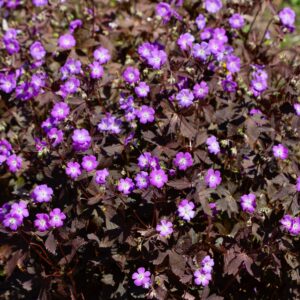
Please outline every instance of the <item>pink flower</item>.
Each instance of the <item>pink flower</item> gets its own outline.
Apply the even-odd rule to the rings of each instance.
[[[38,213],[40,214],[36,214],[36,218],[34,222],[34,226],[36,227],[38,231],[42,232],[46,231],[49,227],[49,215],[42,213]]]
[[[250,212],[248,213],[253,213],[255,211],[256,205],[256,196],[253,194],[251,193],[247,195],[243,195],[241,198],[241,204],[243,211]]]
[[[165,237],[170,235],[171,233],[172,235],[173,229],[173,224],[169,221],[165,220],[161,220],[160,225],[159,223],[156,227],[157,232],[158,231],[161,236]]]
[[[98,162],[95,156],[93,155],[88,155],[83,157],[81,165],[82,165],[83,169],[84,169],[88,172],[89,172],[97,168],[98,164]]]
[[[52,188],[49,187],[45,184],[41,185],[37,185],[34,189],[31,194],[32,198],[37,202],[41,203],[42,202],[47,202],[51,201],[53,193],[53,192]]]
[[[23,218],[19,216],[21,215],[15,214],[8,213],[10,214],[6,214],[3,221],[3,225],[6,227],[8,227],[12,230],[14,231],[18,229],[18,227],[22,225],[23,219]]]
[[[205,273],[204,271],[200,270],[196,270],[194,273],[194,277],[195,277],[194,281],[196,285],[201,285],[205,287],[206,286],[207,286],[212,278],[211,274],[209,273]]]
[[[133,273],[132,278],[134,280],[134,284],[137,286],[142,286],[145,288],[149,286],[151,281],[150,277],[151,275],[152,274],[148,271],[146,271],[144,267],[141,267],[137,269],[137,272]]]
[[[216,137],[212,135],[211,137],[207,138],[206,143],[208,147],[209,152],[214,154],[218,154],[220,151],[220,146],[218,142]]]
[[[66,174],[72,178],[72,179],[76,179],[77,177],[81,175],[81,171],[80,164],[76,162],[68,162],[66,168]]]
[[[59,37],[58,42],[58,46],[63,49],[67,50],[72,48],[76,45],[76,41],[73,35],[67,33]]]
[[[62,212],[61,211],[59,208],[56,208],[52,210],[49,215],[50,215],[50,218],[49,223],[52,227],[56,228],[64,226],[63,225],[63,220],[67,219],[66,218],[66,215]]]
[[[118,185],[118,191],[119,191],[126,195],[130,194],[131,192],[134,188],[134,183],[131,179],[127,177],[128,178],[122,179],[120,179]]]
[[[157,170],[152,170],[150,174],[150,184],[158,188],[162,188],[168,180],[168,178],[165,172],[161,169]]]
[[[180,170],[185,171],[185,170],[193,165],[193,160],[191,154],[187,152],[181,152],[177,153],[175,158],[174,161],[174,165]]]
[[[195,207],[194,203],[190,201],[190,203],[187,199],[183,199],[180,203],[177,210],[180,217],[183,219],[187,221],[190,221],[193,217],[194,219],[195,213],[194,209]]]
[[[281,144],[280,144],[273,146],[272,151],[273,149],[273,153],[276,158],[279,158],[283,160],[287,159],[288,155],[288,149]]]
[[[21,157],[18,156],[14,154],[7,158],[6,163],[7,164],[10,171],[14,173],[18,171],[22,168],[22,161]]]
[[[153,108],[145,105],[141,105],[143,106],[138,110],[137,110],[136,114],[139,119],[140,123],[144,124],[149,123],[154,121],[154,116],[155,112]]]
[[[220,175],[220,171],[216,171],[211,168],[211,169],[208,170],[205,177],[205,181],[209,187],[214,189],[215,188],[221,183],[222,179]]]

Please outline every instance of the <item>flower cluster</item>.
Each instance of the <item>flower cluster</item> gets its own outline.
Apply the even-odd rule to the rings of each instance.
[[[194,274],[194,281],[196,285],[200,285],[204,286],[204,287],[208,285],[212,278],[212,272],[214,264],[214,260],[208,255],[206,256],[205,256],[201,262],[201,268],[195,271]]]
[[[22,161],[23,161],[21,157],[17,155],[12,153],[12,145],[5,139],[1,139],[0,142],[0,166],[5,162],[10,172],[14,173],[18,171],[22,168]]]
[[[295,235],[299,235],[300,233],[300,217],[292,217],[291,215],[287,214],[280,220],[280,222],[284,229],[288,231],[290,234]]]

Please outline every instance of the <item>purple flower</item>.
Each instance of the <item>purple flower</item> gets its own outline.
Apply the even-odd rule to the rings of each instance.
[[[48,139],[49,138],[51,141],[51,145],[54,147],[58,146],[63,140],[63,131],[58,129],[54,127],[47,132]]]
[[[200,34],[201,41],[202,40],[207,40],[211,39],[214,32],[214,29],[209,27],[205,28],[204,29]]]
[[[291,8],[287,7],[285,7],[280,11],[278,15],[282,24],[288,28],[293,30],[295,26],[294,24],[296,19],[296,14]]]
[[[216,137],[213,135],[208,138],[207,137],[206,143],[208,147],[209,152],[214,154],[218,154],[220,151],[220,146],[218,142]]]
[[[294,235],[298,235],[300,232],[300,217],[295,217],[294,219],[293,217],[293,222],[291,227],[290,229],[290,233]]]
[[[2,154],[6,156],[6,155],[10,155],[10,153],[12,149],[12,147],[10,143],[5,139],[1,139],[0,142],[0,154]]]
[[[143,106],[138,110],[137,110],[136,114],[139,119],[140,123],[144,124],[155,121],[154,120],[154,116],[155,112],[153,108],[145,105],[141,105]]]
[[[139,46],[138,49],[138,54],[142,57],[140,58],[147,59],[151,56],[151,52],[155,49],[156,49],[156,47],[150,43],[149,42],[145,42]]]
[[[60,93],[61,93],[63,97],[65,97],[70,94],[73,94],[77,92],[79,87],[80,87],[80,82],[77,78],[73,77],[71,77],[62,85],[61,85],[60,89]]]
[[[294,235],[298,235],[300,232],[300,217],[293,217],[287,214],[280,220],[280,222],[284,229],[288,231],[292,234]]]
[[[41,184],[43,185],[37,185],[34,189],[31,194],[31,196],[34,200],[35,201],[40,203],[43,202],[50,202],[52,198],[53,193],[53,189],[49,187],[45,184]]]
[[[44,73],[39,73],[41,74],[33,74],[31,78],[31,84],[37,89],[39,89],[45,86],[45,82],[46,76]]]
[[[136,119],[137,109],[133,108],[129,108],[125,113],[125,117],[126,121],[130,123],[132,121]]]
[[[100,63],[100,64],[104,64],[108,62],[111,58],[111,56],[109,50],[103,47],[98,47],[93,53],[94,59]]]
[[[58,42],[58,46],[62,49],[67,50],[72,48],[76,45],[76,41],[73,35],[68,33],[59,37]]]
[[[39,60],[43,59],[46,54],[46,52],[41,42],[37,41],[30,46],[30,54],[35,60]]]
[[[174,165],[180,170],[185,171],[185,170],[193,165],[193,160],[191,154],[187,152],[181,152],[177,153],[175,158],[174,161]]]
[[[194,36],[189,33],[185,33],[185,34],[180,35],[179,39],[177,41],[178,46],[179,46],[182,51],[186,51],[191,49],[195,40]]]
[[[215,39],[219,41],[224,44],[228,42],[228,38],[226,34],[226,32],[224,28],[215,28],[213,32],[213,39]]]
[[[82,162],[81,164],[83,169],[84,169],[88,172],[89,172],[97,168],[98,164],[98,162],[95,156],[93,155],[88,155],[83,157]]]
[[[20,215],[16,214],[14,214],[8,213],[10,214],[6,214],[4,218],[3,223],[4,226],[9,228],[14,231],[18,229],[18,227],[22,225],[23,219]]]
[[[76,19],[76,20],[71,21],[69,27],[70,32],[72,33],[78,28],[82,27],[82,21],[80,19]]]
[[[259,96],[265,89],[266,91],[267,86],[267,82],[264,80],[258,78],[251,80],[251,87],[253,92],[255,96]]]
[[[209,89],[208,85],[205,81],[201,81],[199,84],[195,84],[193,88],[193,93],[196,99],[201,99],[201,100],[205,98],[208,94],[209,93]]]
[[[93,63],[89,64],[89,66],[91,70],[90,74],[91,78],[96,79],[102,78],[104,74],[104,70],[102,66],[99,62],[95,61]]]
[[[134,98],[131,96],[130,96],[126,98],[125,96],[121,95],[120,99],[119,100],[119,104],[121,109],[125,110],[129,110],[134,109]]]
[[[173,229],[173,224],[169,221],[165,220],[161,220],[160,225],[159,223],[156,227],[156,231],[158,231],[160,235],[161,236],[165,237],[170,235],[171,233],[172,235]]]
[[[149,165],[151,169],[160,169],[159,161],[158,157],[150,157],[149,161]]]
[[[97,126],[98,130],[104,132],[109,132],[117,134],[121,132],[121,128],[120,127],[122,123],[121,121],[116,119],[116,117],[112,116],[109,114],[107,114],[106,117],[103,118]]]
[[[197,43],[193,45],[192,53],[193,57],[194,57],[203,61],[205,61],[210,54],[211,53],[209,47],[208,48],[208,43],[204,42],[200,42],[202,43],[200,44]]]
[[[162,18],[164,22],[168,22],[171,19],[172,15],[173,12],[171,7],[168,3],[164,2],[160,2],[160,3],[156,5],[156,14]]]
[[[37,7],[41,7],[46,5],[48,4],[48,0],[32,0],[33,5]]]
[[[229,72],[230,71],[232,73],[236,73],[240,71],[241,63],[240,58],[236,56],[232,55],[228,55],[226,59],[226,66]]]
[[[27,203],[24,201],[22,200],[18,203],[16,203],[12,204],[10,211],[10,214],[15,215],[20,215],[18,216],[22,219],[29,216],[29,213],[27,207]]]
[[[34,223],[35,229],[36,227],[38,231],[43,232],[47,230],[48,230],[49,226],[49,215],[48,215],[44,213],[38,213],[40,214],[36,214],[36,220],[35,218]]]
[[[145,82],[140,82],[135,88],[135,92],[137,95],[137,96],[142,98],[147,96],[150,90],[149,85]]]
[[[104,169],[96,171],[95,180],[96,183],[100,185],[102,185],[106,183],[106,179],[109,174],[109,172],[107,168],[104,168]]]
[[[239,29],[243,27],[245,23],[244,20],[243,16],[239,15],[241,14],[235,13],[237,14],[233,14],[229,19],[229,23],[231,27],[235,29]]]
[[[200,14],[199,14],[196,19],[195,21],[197,26],[199,30],[203,30],[205,27],[206,23],[206,19],[204,15]]]
[[[69,114],[70,113],[70,109],[67,103],[63,102],[59,102],[55,104],[51,111],[51,116],[55,119],[61,121],[59,120],[64,120]]]
[[[129,84],[136,83],[140,78],[140,73],[138,69],[130,66],[126,68],[122,75],[125,81],[129,83]]]
[[[7,203],[3,204],[0,208],[0,221],[2,222],[6,214],[7,215],[9,213],[11,206],[9,203]]]
[[[21,100],[24,101],[28,100],[38,95],[39,93],[39,89],[37,89],[34,85],[29,82],[22,82],[16,89],[16,98]]]
[[[22,168],[22,161],[21,157],[18,156],[14,154],[7,158],[6,163],[10,171],[14,173],[18,171]]]
[[[253,194],[251,193],[247,195],[243,195],[241,198],[241,204],[243,211],[245,211],[249,213],[253,213],[255,211],[256,205],[256,196]]]
[[[216,171],[211,168],[207,171],[205,178],[205,181],[206,183],[209,187],[214,189],[221,183],[222,179],[220,175],[220,171]]]
[[[13,28],[8,28],[3,37],[4,40],[16,39],[17,38],[17,34],[18,34],[17,30]]]
[[[81,175],[81,171],[80,164],[76,162],[68,162],[66,168],[66,174],[73,179],[75,179],[79,176]]]
[[[149,176],[147,172],[143,171],[142,171],[136,175],[134,179],[135,179],[136,185],[139,189],[144,189],[148,187],[149,185]]]
[[[238,84],[237,86],[237,83],[234,81],[233,81],[231,76],[227,76],[227,78],[223,80],[222,81],[222,88],[227,92],[232,93],[236,92]]]
[[[14,39],[4,39],[3,41],[7,52],[8,52],[9,55],[13,55],[14,53],[18,53],[20,49],[20,46],[18,41]]]
[[[253,78],[251,82],[251,91],[253,92],[254,96],[259,96],[262,92],[266,90],[268,86],[267,81],[268,77],[267,73],[263,70],[259,69],[252,73],[252,78]]]
[[[195,213],[194,209],[195,207],[194,203],[190,201],[190,203],[187,199],[183,199],[179,204],[177,211],[178,211],[179,216],[183,219],[187,221],[190,221],[193,217],[194,219]]]
[[[276,158],[279,158],[283,160],[287,159],[288,155],[288,149],[281,144],[280,144],[273,146],[272,151],[273,149],[273,153]]]
[[[262,114],[261,110],[260,110],[256,108],[252,108],[249,112],[249,113],[251,116],[260,115]]]
[[[290,231],[293,223],[293,217],[289,215],[285,215],[280,221],[281,225],[283,225],[284,229],[287,229],[285,230]]]
[[[194,98],[193,92],[188,89],[182,89],[176,96],[176,100],[177,100],[180,107],[188,107],[193,104]]]
[[[52,128],[58,124],[58,121],[55,119],[51,118],[47,118],[46,120],[42,122],[41,126],[43,130],[47,133],[49,132],[51,128]]]
[[[208,12],[214,14],[218,12],[222,7],[222,1],[220,0],[205,0],[205,8],[207,11]]]
[[[5,155],[1,154],[0,155],[0,166],[6,161],[7,157]]]
[[[297,115],[300,116],[300,103],[296,103],[294,104],[294,108],[295,110]]]
[[[66,215],[58,208],[54,208],[49,214],[50,218],[49,221],[49,225],[55,228],[62,227],[63,225],[63,220],[67,219],[66,218]]]
[[[206,256],[205,256],[201,262],[202,267],[201,270],[202,272],[206,273],[210,273],[212,272],[212,268],[214,265],[214,260],[208,255]]]
[[[150,176],[150,184],[158,188],[162,188],[168,180],[168,176],[166,174],[162,169],[158,169],[158,170],[155,169],[151,171]]]
[[[70,58],[69,57],[64,66],[69,74],[80,74],[82,71],[81,66],[81,62],[78,60],[77,60]]]
[[[151,282],[150,275],[151,277],[151,273],[148,271],[146,271],[144,267],[141,267],[137,269],[137,272],[133,273],[132,278],[134,280],[134,284],[137,286],[143,286],[144,288],[149,286]]]
[[[210,40],[208,44],[208,47],[211,52],[212,53],[216,55],[225,51],[224,43],[218,39],[214,38]]]
[[[120,179],[118,185],[118,191],[121,192],[126,195],[130,194],[131,192],[134,188],[134,183],[131,178],[126,177],[128,178],[122,179]]]
[[[15,76],[11,74],[12,75],[4,75],[0,76],[0,89],[3,91],[8,94],[12,92],[16,87],[16,80]]]
[[[150,54],[150,55],[147,59],[147,63],[155,69],[159,69],[166,63],[167,59],[167,55],[165,51],[163,50],[154,49]]]
[[[146,152],[142,154],[138,157],[138,164],[141,169],[143,169],[149,166],[150,161],[152,156],[151,157],[151,153],[147,152]]]
[[[91,143],[91,138],[88,131],[85,129],[75,129],[72,136],[73,146],[73,148],[77,151],[84,151],[88,149],[90,147]]]
[[[202,270],[196,270],[194,273],[194,281],[196,285],[201,285],[205,287],[206,286],[207,286],[212,278],[211,273],[206,273]]]

